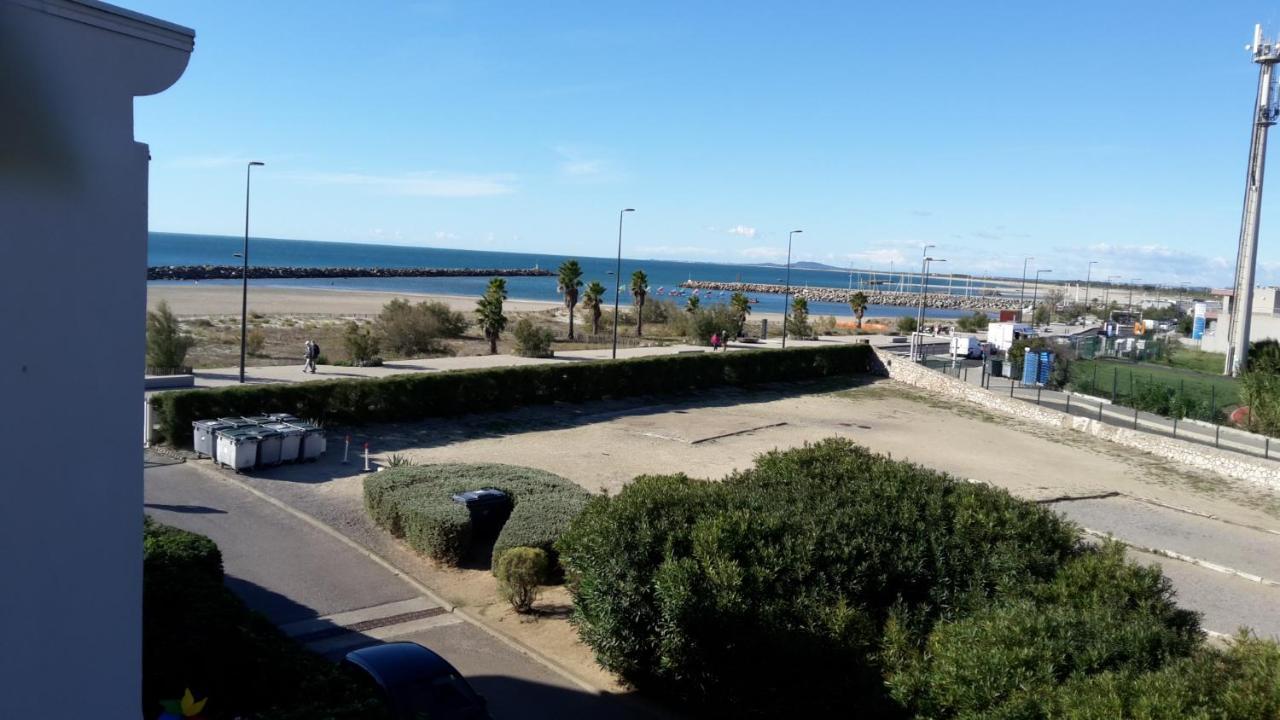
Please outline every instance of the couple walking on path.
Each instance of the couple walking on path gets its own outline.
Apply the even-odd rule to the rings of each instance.
[[[304,352],[304,363],[303,372],[316,373],[316,361],[319,357],[320,353],[320,348],[312,339],[307,339]]]

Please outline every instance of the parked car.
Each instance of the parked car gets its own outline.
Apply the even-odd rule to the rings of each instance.
[[[416,720],[425,717],[435,720],[492,720],[485,701],[450,663],[432,650],[412,642],[393,642],[355,650],[345,656],[343,665],[367,676],[381,689],[394,718],[406,720]]]

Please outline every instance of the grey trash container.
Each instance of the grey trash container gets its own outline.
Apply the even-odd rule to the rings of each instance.
[[[470,515],[472,531],[476,537],[495,537],[510,515],[513,506],[510,497],[503,491],[493,488],[485,488],[452,495],[452,500],[466,507]]]
[[[216,453],[216,460],[219,464],[238,471],[252,468],[257,461],[258,447],[260,436],[256,429],[251,427],[241,427],[221,430],[217,432]]]
[[[286,423],[295,422],[300,419],[290,413],[270,413],[265,416],[272,422],[275,423]]]
[[[298,427],[282,422],[267,424],[265,428],[270,429],[279,433],[281,442],[280,455],[280,461],[287,463],[298,462],[301,452],[301,444],[305,431]]]
[[[277,431],[264,426],[252,428],[259,436],[259,440],[256,464],[260,467],[265,467],[279,465],[282,460],[282,435]]]
[[[216,419],[220,422],[225,423],[234,428],[250,427],[257,424],[246,418],[242,417],[224,417]]]
[[[272,417],[264,415],[260,416],[248,416],[243,419],[251,424],[261,426],[275,421]]]
[[[301,421],[289,424],[303,431],[303,435],[300,444],[300,450],[299,461],[314,460],[325,452],[327,443],[323,429],[310,422]]]
[[[193,422],[193,447],[198,457],[203,456],[214,458],[216,454],[216,433],[221,430],[234,428],[234,425],[218,420],[199,420]]]

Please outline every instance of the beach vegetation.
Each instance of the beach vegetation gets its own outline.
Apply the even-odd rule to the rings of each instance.
[[[898,333],[906,334],[915,333],[918,329],[918,321],[914,316],[904,315],[898,318],[895,326]]]
[[[717,334],[726,339],[730,337],[737,337],[740,330],[738,313],[728,305],[722,304],[716,304],[699,309],[689,317],[685,332],[686,338],[692,343],[702,345],[710,345],[710,338],[713,334]]]
[[[799,339],[812,337],[813,331],[809,324],[808,300],[798,295],[792,298],[789,314],[786,321],[787,334]]]
[[[636,337],[643,336],[644,310],[648,290],[648,281],[646,273],[642,270],[636,270],[632,273],[630,286],[633,302],[637,310],[636,319]]]
[[[856,329],[861,329],[863,318],[869,303],[868,295],[861,291],[857,291],[849,299],[851,309],[855,317],[856,325]]]
[[[592,325],[592,335],[599,335],[600,320],[603,313],[602,305],[606,289],[604,285],[597,281],[592,281],[585,289],[582,306],[589,314]]]
[[[252,357],[260,357],[264,355],[266,343],[266,335],[264,330],[259,327],[255,327],[249,329],[246,335],[246,353]]]
[[[381,365],[380,350],[380,341],[378,337],[371,329],[353,321],[349,321],[344,327],[343,342],[352,366],[363,367]]]
[[[582,279],[583,273],[579,262],[575,259],[570,259],[563,262],[558,269],[557,291],[563,295],[564,303],[569,315],[568,340],[574,340],[574,312],[579,300],[580,289],[583,285]]]
[[[150,371],[165,374],[181,371],[186,360],[186,355],[196,342],[192,336],[183,332],[179,322],[166,302],[162,300],[153,311],[148,311],[146,321],[146,363]]]
[[[477,313],[480,327],[489,345],[490,354],[497,354],[497,346],[501,333],[506,327],[508,319],[504,313],[503,305],[507,296],[506,281],[502,278],[494,278],[490,281],[485,293],[477,302]]]
[[[463,313],[451,310],[446,303],[435,301],[426,301],[414,304],[396,297],[385,305],[376,320],[377,328],[383,342],[388,349],[402,356],[449,354],[452,350],[441,340],[461,337],[467,328],[468,323]]]
[[[554,340],[554,335],[552,331],[533,322],[528,317],[523,317],[516,324],[513,332],[515,339],[515,354],[522,357],[541,358],[548,358],[553,356],[552,344]]]
[[[990,317],[984,312],[976,309],[972,314],[960,318],[956,324],[957,329],[963,332],[979,332],[988,328],[990,321]]]
[[[700,297],[696,295],[692,295],[687,298],[685,311],[689,313],[695,313],[699,309],[700,303]]]

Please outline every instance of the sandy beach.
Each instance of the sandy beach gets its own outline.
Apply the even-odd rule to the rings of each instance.
[[[248,311],[268,315],[322,315],[349,316],[376,315],[390,299],[399,297],[412,302],[429,301],[445,302],[456,311],[473,311],[476,306],[477,297],[390,292],[251,287],[248,296]],[[241,308],[241,288],[237,286],[199,284],[168,285],[148,284],[148,309],[153,309],[162,300],[166,301],[177,316],[239,315]],[[561,303],[538,301],[508,300],[504,307],[510,311],[535,311],[560,308]]]

